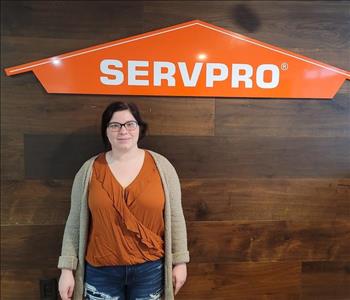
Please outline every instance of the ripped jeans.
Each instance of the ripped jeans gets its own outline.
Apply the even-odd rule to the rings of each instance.
[[[120,266],[111,266],[95,267],[86,262],[85,263],[85,289],[84,294],[86,300],[98,300],[102,299],[111,300],[150,300],[161,299],[164,288],[164,258],[161,258],[155,261],[148,261],[140,264]]]

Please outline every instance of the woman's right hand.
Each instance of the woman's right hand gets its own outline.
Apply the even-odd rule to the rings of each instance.
[[[62,269],[61,274],[59,281],[59,292],[62,299],[63,300],[71,300],[73,294],[75,282],[73,274],[73,271],[68,269]]]

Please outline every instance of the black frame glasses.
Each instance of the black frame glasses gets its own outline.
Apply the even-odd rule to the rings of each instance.
[[[138,123],[136,120],[132,120],[124,123],[123,124],[118,122],[110,122],[108,125],[108,127],[111,131],[118,132],[122,129],[123,125],[127,131],[134,131],[138,127]]]

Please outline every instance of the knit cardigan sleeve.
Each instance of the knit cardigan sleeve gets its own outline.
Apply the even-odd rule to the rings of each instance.
[[[71,194],[71,205],[69,215],[66,222],[63,238],[61,255],[58,262],[58,268],[63,269],[63,268],[67,269],[76,270],[78,262],[79,235],[80,225],[80,218],[81,204],[84,187],[84,183],[86,175],[87,163],[85,163],[80,169],[76,175],[74,179]]]
[[[181,197],[181,188],[179,178],[175,169],[167,159],[167,164],[167,174],[166,174],[169,192],[170,199],[171,213],[171,224],[172,246],[172,260],[174,265],[181,263],[188,263],[190,260],[188,248],[187,243],[187,236],[186,225],[184,216],[183,211]]]

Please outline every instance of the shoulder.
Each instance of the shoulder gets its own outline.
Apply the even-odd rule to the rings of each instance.
[[[156,163],[161,165],[162,167],[166,168],[173,167],[173,166],[167,158],[161,154],[158,153],[150,150],[145,150],[150,153],[153,158],[156,162]]]
[[[157,166],[159,170],[165,174],[166,175],[179,177],[177,175],[177,173],[174,167],[168,159],[164,156],[163,155],[153,151],[149,150],[147,150],[152,156],[155,161]]]
[[[77,177],[86,175],[92,168],[92,166],[97,157],[98,157],[103,153],[98,153],[100,154],[95,155],[84,162],[77,173],[76,176]]]

